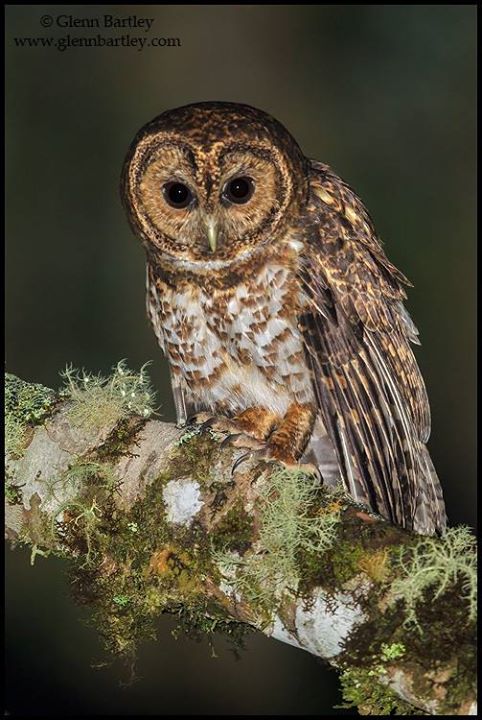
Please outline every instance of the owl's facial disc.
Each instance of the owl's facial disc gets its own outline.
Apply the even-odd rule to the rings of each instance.
[[[188,261],[201,264],[211,260],[228,261],[244,256],[267,242],[275,242],[288,216],[287,209],[296,197],[295,186],[288,164],[281,151],[265,142],[217,142],[207,147],[203,144],[187,143],[172,134],[162,133],[145,137],[138,145],[126,169],[125,191],[133,224],[146,243],[171,260]]]

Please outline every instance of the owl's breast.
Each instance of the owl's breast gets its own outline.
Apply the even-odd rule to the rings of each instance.
[[[207,409],[221,413],[235,413],[249,407],[261,405],[283,415],[291,402],[314,402],[311,380],[305,359],[302,337],[297,324],[300,304],[299,287],[295,275],[285,267],[264,267],[256,276],[232,288],[208,294],[199,287],[193,285],[178,291],[164,292],[159,308],[165,349],[174,375],[183,383],[189,402],[197,410]]]

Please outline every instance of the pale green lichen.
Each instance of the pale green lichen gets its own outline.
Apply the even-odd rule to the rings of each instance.
[[[94,561],[97,554],[97,549],[95,546],[95,541],[98,535],[97,531],[102,519],[102,510],[97,501],[95,496],[89,504],[80,500],[68,501],[61,505],[55,514],[52,518],[52,535],[58,534],[62,538],[62,531],[57,526],[57,521],[58,517],[68,511],[72,516],[70,523],[73,529],[78,528],[84,537],[86,549],[85,556],[85,561],[81,567],[89,567]]]
[[[318,480],[302,472],[277,469],[264,479],[260,492],[259,529],[255,554],[248,553],[242,558],[238,553],[222,549],[213,551],[213,558],[231,585],[248,600],[266,607],[279,600],[284,589],[296,590],[299,582],[299,553],[310,552],[321,554],[331,547],[336,537],[336,532],[340,517],[340,506],[335,502],[322,500]]]
[[[69,484],[74,484],[75,486],[84,487],[94,482],[98,485],[103,487],[109,492],[114,490],[120,481],[113,468],[108,462],[84,461],[79,461],[67,469],[62,476],[62,482]]]
[[[33,566],[35,565],[35,561],[37,556],[48,557],[50,554],[50,550],[43,550],[40,548],[35,544],[34,544],[31,551],[30,558],[30,565]]]
[[[117,489],[120,480],[116,474],[112,465],[106,461],[86,460],[79,460],[68,467],[60,474],[45,479],[44,484],[46,491],[45,495],[47,499],[57,499],[67,492],[70,496],[73,490],[79,492],[90,486],[94,486],[104,489],[108,494]]]
[[[472,622],[476,620],[477,598],[477,559],[475,549],[475,539],[468,527],[461,526],[448,529],[442,538],[432,537],[422,537],[412,546],[400,546],[394,560],[394,564],[397,574],[390,588],[389,604],[393,605],[398,600],[403,600],[405,604],[406,625],[413,624],[422,632],[417,613],[417,604],[424,599],[425,592],[431,590],[435,601],[451,586],[460,583],[460,590],[468,608],[467,621]]]
[[[64,380],[63,395],[69,398],[71,403],[68,412],[68,417],[73,424],[82,427],[101,428],[107,425],[113,425],[130,415],[136,414],[148,419],[156,410],[153,406],[154,396],[145,368],[147,364],[141,367],[140,371],[136,373],[128,369],[124,361],[120,361],[113,369],[112,375],[106,378],[99,374],[95,375],[68,367],[62,374]]]

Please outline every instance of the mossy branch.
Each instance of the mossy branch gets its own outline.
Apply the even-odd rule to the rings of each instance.
[[[91,605],[95,621],[110,652],[131,654],[140,639],[153,634],[153,620],[161,611],[178,613],[182,627],[204,632],[223,629],[234,635],[249,626],[322,657],[340,671],[344,700],[362,714],[475,714],[475,662],[476,556],[473,535],[464,527],[449,529],[443,538],[425,538],[397,529],[354,502],[340,490],[328,493],[314,477],[263,463],[243,463],[233,477],[231,470],[240,450],[222,445],[214,433],[182,430],[153,418],[152,395],[144,369],[134,374],[120,362],[110,378],[66,371],[64,387],[58,392],[6,375],[6,535],[12,544],[25,543],[32,548],[32,563],[38,555],[58,555],[70,559],[77,596]]]

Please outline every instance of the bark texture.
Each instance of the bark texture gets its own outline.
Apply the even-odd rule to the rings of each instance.
[[[249,459],[232,474],[232,466],[243,451],[220,442],[223,438],[132,414],[87,416],[78,413],[79,394],[60,396],[7,375],[8,395],[5,530],[9,542],[30,544],[34,561],[36,553],[60,555],[71,560],[78,593],[91,604],[105,641],[113,652],[129,652],[149,631],[149,623],[162,611],[180,612],[189,626],[205,631],[222,627],[234,630],[241,623],[251,625],[267,635],[317,655],[340,670],[345,701],[363,714],[413,713],[475,715],[475,550],[467,528],[451,529],[444,538],[425,539],[392,526],[340,492],[328,494],[313,477]],[[37,412],[16,411],[30,390],[35,395]]]

